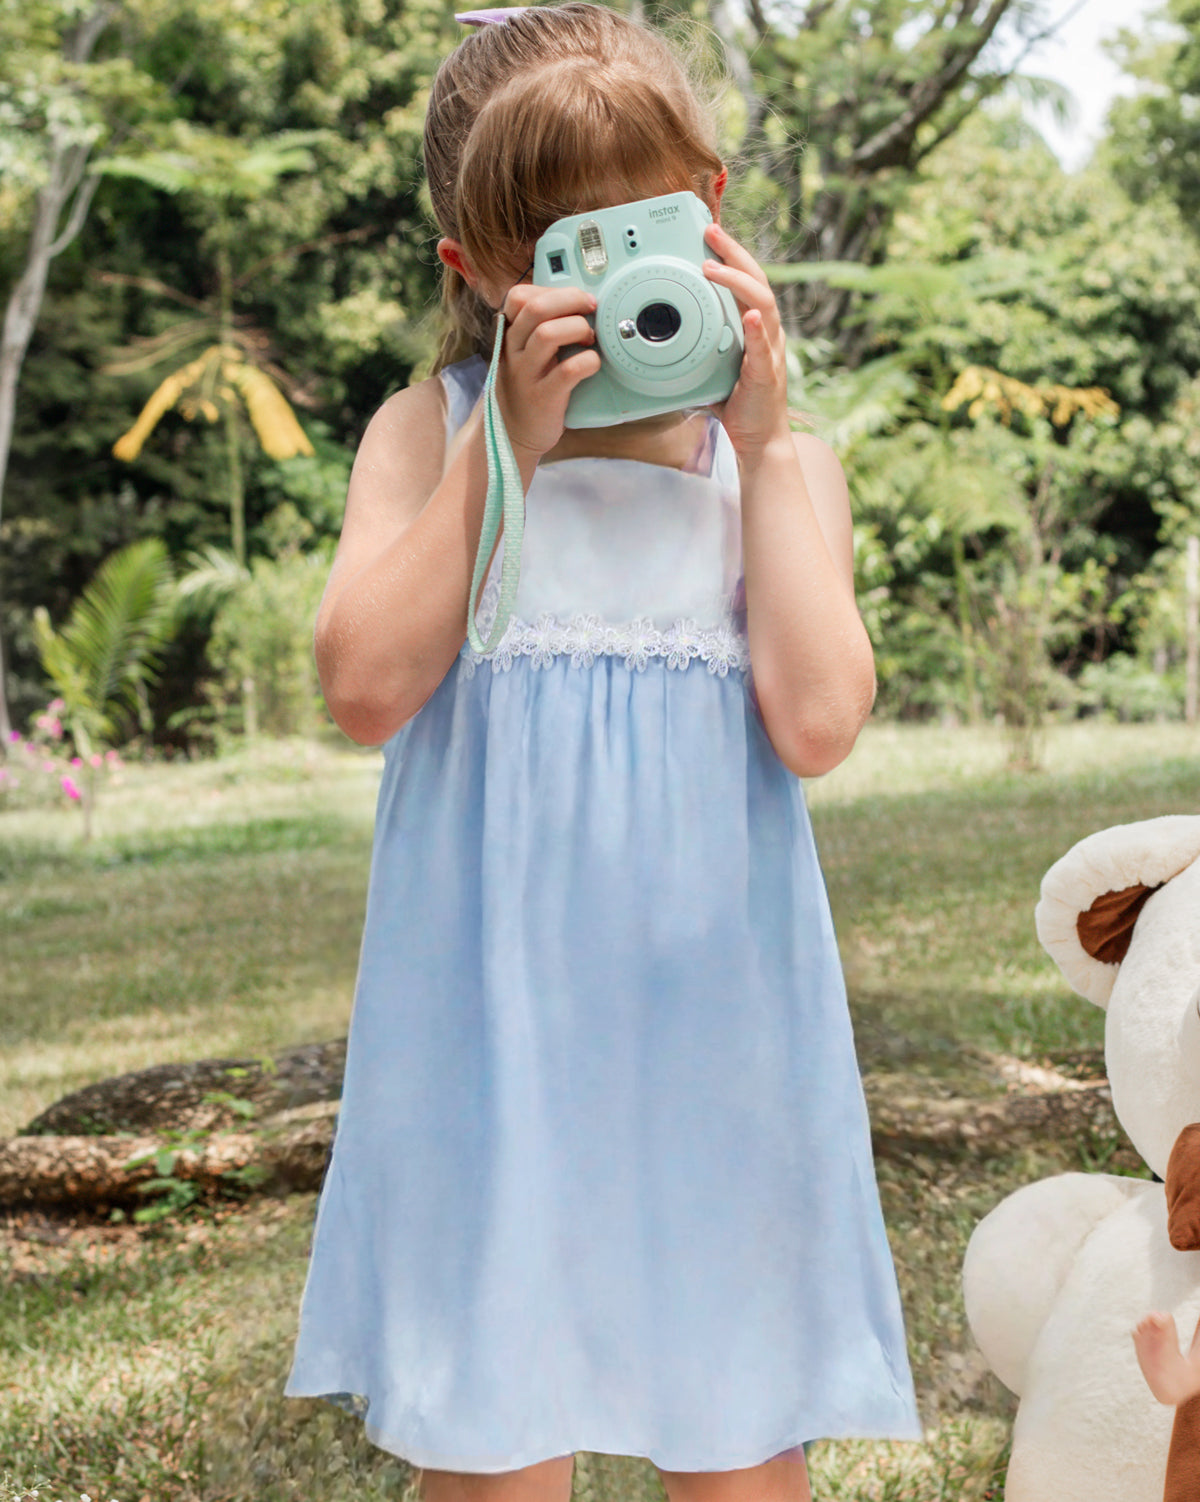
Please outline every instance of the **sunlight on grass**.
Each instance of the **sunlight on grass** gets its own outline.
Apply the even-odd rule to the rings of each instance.
[[[825,776],[805,782],[805,793],[811,807],[878,796],[886,797],[966,788],[999,780],[1027,786],[1048,778],[1103,771],[1153,761],[1193,758],[1200,754],[1200,732],[1180,724],[1146,725],[1117,725],[1094,720],[1049,726],[1044,737],[1042,770],[1035,773],[1013,773],[1005,768],[1006,744],[1000,726],[956,727],[868,722],[848,760]]]
[[[383,758],[377,749],[357,747],[347,740],[335,743],[292,740],[260,741],[215,758],[126,765],[116,782],[102,784],[96,806],[94,844],[100,847],[118,837],[128,840],[268,818],[278,813],[290,817],[335,809],[339,818],[371,825]],[[6,841],[70,853],[80,848],[81,820],[77,807],[57,801],[52,808],[9,811],[0,815]]]

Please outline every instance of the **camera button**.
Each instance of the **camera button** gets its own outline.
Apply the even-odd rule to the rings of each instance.
[[[727,324],[722,330],[718,340],[717,349],[720,354],[726,353],[731,347],[734,341],[734,336],[732,330]]]

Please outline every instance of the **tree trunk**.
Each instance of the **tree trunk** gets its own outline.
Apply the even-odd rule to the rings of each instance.
[[[1051,1138],[1070,1143],[1079,1136],[1095,1135],[1120,1141],[1121,1133],[1113,1108],[1109,1084],[1105,1080],[1075,1088],[1013,1093],[991,1102],[966,1099],[897,1102],[888,1105],[869,1098],[873,1151],[877,1157],[895,1159],[918,1153],[970,1151],[982,1155],[1011,1152],[1015,1145],[1037,1144]]]
[[[148,1198],[137,1187],[158,1175],[153,1161],[132,1169],[125,1166],[131,1158],[173,1146],[166,1132],[211,1134],[178,1152],[171,1173],[212,1197],[231,1183],[222,1176],[255,1164],[266,1172],[257,1192],[274,1193],[319,1189],[329,1154],[345,1065],[346,1039],[293,1047],[271,1058],[213,1059],[161,1065],[96,1082],[55,1102],[8,1142],[0,1141],[0,1207],[103,1209],[144,1205]],[[227,1100],[230,1095],[255,1108],[250,1122]]]
[[[133,1169],[125,1166],[131,1158],[155,1153],[165,1145],[155,1136],[43,1136],[13,1138],[0,1144],[0,1208],[66,1208],[94,1210],[135,1207],[149,1202],[139,1186],[160,1175],[153,1159]],[[252,1187],[261,1194],[319,1190],[333,1138],[335,1105],[323,1102],[263,1123],[256,1130],[218,1134],[192,1148],[179,1149],[171,1171],[175,1178],[190,1182],[211,1198],[234,1182],[223,1176],[254,1165],[264,1170],[264,1178]]]
[[[204,1098],[219,1091],[249,1102],[262,1117],[340,1098],[346,1057],[345,1038],[290,1048],[270,1058],[211,1059],[159,1065],[99,1081],[59,1099],[21,1129],[20,1137],[139,1133],[168,1128],[223,1129],[242,1121],[237,1111],[224,1103]]]
[[[918,1154],[972,1153],[983,1156],[1012,1152],[1014,1145],[1096,1136],[1116,1147],[1122,1141],[1106,1081],[1068,1089],[1013,1093],[994,1101],[929,1099],[888,1104],[871,1099],[872,1145],[877,1157],[894,1160]],[[131,1159],[164,1146],[158,1136],[18,1136],[0,1144],[0,1208],[99,1211],[148,1203],[137,1187],[158,1174],[153,1160],[132,1170],[124,1166]],[[322,1184],[334,1135],[336,1103],[323,1101],[265,1118],[255,1129],[216,1134],[193,1149],[180,1149],[171,1172],[213,1198],[228,1186],[224,1175],[256,1164],[266,1175],[253,1189],[260,1193],[318,1192]]]

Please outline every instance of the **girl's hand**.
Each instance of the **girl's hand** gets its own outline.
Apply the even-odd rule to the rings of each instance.
[[[502,307],[508,322],[495,386],[509,440],[515,452],[522,450],[540,457],[558,444],[565,427],[565,413],[571,392],[578,383],[599,370],[602,358],[594,348],[586,348],[559,362],[559,350],[566,344],[594,345],[596,335],[586,315],[596,311],[596,298],[578,287],[551,288],[520,283],[509,290]]]
[[[725,402],[712,405],[711,410],[722,420],[740,460],[757,457],[772,439],[790,434],[787,410],[786,344],[775,296],[761,267],[719,224],[713,223],[704,229],[705,244],[727,264],[707,260],[702,267],[707,278],[729,289],[743,312],[744,355],[737,383]]]

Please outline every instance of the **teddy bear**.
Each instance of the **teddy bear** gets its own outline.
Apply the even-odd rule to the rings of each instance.
[[[1045,874],[1035,915],[1038,937],[1073,989],[1106,1012],[1105,1054],[1114,1112],[1157,1180],[1101,1173],[1066,1173],[1025,1186],[1001,1202],[974,1228],[962,1267],[967,1320],[982,1353],[1001,1381],[1019,1397],[1005,1492],[1006,1502],[1159,1502],[1180,1495],[1200,1501],[1200,1485],[1182,1483],[1180,1465],[1194,1466],[1189,1435],[1173,1429],[1186,1412],[1157,1399],[1141,1369],[1133,1335],[1152,1310],[1190,1339],[1200,1317],[1200,1234],[1189,1240],[1179,1229],[1187,1205],[1200,1203],[1200,1159],[1172,1151],[1200,1116],[1200,816],[1168,816],[1106,829],[1081,840]]]

